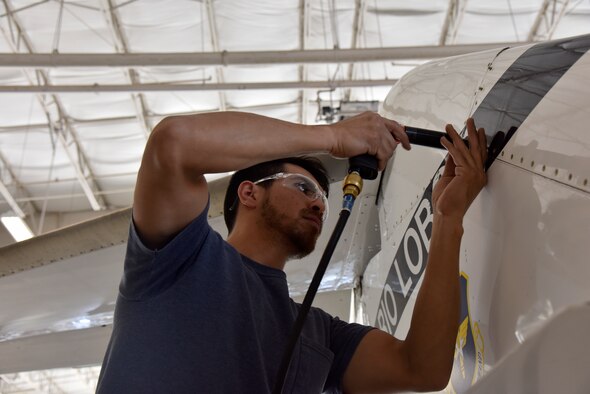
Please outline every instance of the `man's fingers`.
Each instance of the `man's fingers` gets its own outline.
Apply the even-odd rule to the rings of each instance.
[[[391,157],[397,143],[394,141],[392,142],[386,141],[374,155],[377,159],[379,164],[379,171],[382,171],[385,167],[388,161]]]
[[[466,163],[463,156],[457,149],[453,143],[449,141],[444,137],[442,137],[441,140],[441,144],[446,148],[453,160],[455,165],[460,166],[464,166],[467,164]]]
[[[473,118],[469,118],[467,121],[467,127],[469,136],[470,148],[471,155],[475,160],[476,165],[481,168],[485,165],[487,158],[487,141],[484,128],[476,129],[476,127]]]
[[[381,117],[380,118],[382,122],[380,127],[377,128],[379,136],[377,140],[373,141],[373,149],[369,149],[368,153],[377,157],[380,171],[384,169],[396,148],[399,143],[402,143],[407,150],[410,147],[409,140],[402,125],[395,121]],[[370,151],[375,149],[374,154]]]
[[[376,155],[379,162],[379,170],[383,172],[383,170],[387,164],[387,161],[392,157],[396,147],[400,143],[390,134],[383,139],[380,145]]]
[[[390,132],[395,140],[402,144],[402,145],[406,150],[410,150],[411,148],[410,142],[408,137],[403,126],[397,122],[389,119],[383,118],[385,124],[387,128]]]
[[[449,154],[446,159],[445,164],[445,165],[442,176],[445,177],[451,177],[455,175],[455,170],[456,166],[454,161],[451,155]]]
[[[482,161],[480,141],[481,141],[477,132],[473,118],[468,118],[466,123],[467,127],[469,143],[469,150],[470,154],[478,168],[482,168],[484,161]]]
[[[447,124],[445,128],[447,133],[452,140],[450,141],[443,137],[441,140],[442,144],[449,152],[452,156],[457,166],[465,166],[473,163],[470,157],[469,151],[466,145],[463,141],[460,136],[451,124]]]
[[[396,140],[393,136],[390,135],[386,140],[385,143],[388,149],[387,152],[389,155],[393,155],[393,153],[397,147],[397,146],[400,142]]]
[[[481,152],[482,162],[483,163],[485,164],[487,160],[487,141],[485,131],[482,127],[478,131],[479,144]]]

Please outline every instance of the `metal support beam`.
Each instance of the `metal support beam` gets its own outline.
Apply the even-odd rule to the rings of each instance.
[[[314,64],[350,62],[359,63],[401,60],[430,59],[446,57],[499,48],[525,45],[529,42],[500,42],[496,43],[434,46],[375,48],[318,50],[268,51],[201,53],[140,53],[118,54],[94,54],[90,53],[80,54],[37,54],[33,53],[25,54],[0,54],[0,67],[19,68],[90,67],[132,67],[155,66],[211,66],[277,64]]]
[[[446,16],[441,33],[439,41],[439,45],[443,46],[445,45],[454,44],[458,30],[463,18],[467,4],[467,0],[449,0],[449,3]]]
[[[57,130],[56,134],[58,139],[65,151],[75,171],[78,181],[89,201],[93,210],[98,211],[104,208],[98,201],[97,196],[95,196],[93,188],[87,180],[85,174],[89,170],[85,160],[78,160],[81,156],[76,144],[74,140],[68,141],[68,135],[71,136],[71,126],[68,122],[65,126],[65,130],[70,130],[70,132],[64,132],[64,129]],[[76,154],[73,153],[70,147],[70,141],[76,146]]]
[[[22,382],[18,373],[14,373],[12,374],[5,374],[1,376],[0,375],[0,379],[3,383],[0,387],[4,390],[0,392],[8,391],[9,388],[11,391],[18,390],[17,392],[21,391],[29,391],[30,389],[26,382]],[[27,387],[23,386],[27,385]]]
[[[39,94],[37,98],[46,115],[48,126],[50,130],[57,131],[58,139],[75,169],[78,180],[87,197],[91,207],[95,210],[99,210],[106,205],[102,196],[96,197],[92,190],[100,191],[95,181],[87,160],[81,149],[79,142],[77,141],[76,134],[68,119],[67,115],[61,102],[55,94],[51,96],[52,103],[55,107],[58,117],[57,125],[52,121],[50,104],[45,101],[45,96]],[[31,40],[26,33],[17,17],[12,11],[12,7],[9,0],[2,0],[6,11],[9,25],[15,28],[17,32],[16,38],[19,43],[23,43],[27,52],[31,55],[35,54]],[[39,83],[46,86],[49,85],[49,78],[46,72],[42,70],[34,70]],[[6,37],[14,52],[18,52],[20,48],[9,37],[0,26],[0,28]],[[31,85],[35,85],[31,76],[27,72],[23,72]],[[74,146],[75,154],[71,152],[70,146]],[[8,55],[14,56],[19,54]]]
[[[127,39],[121,27],[117,10],[114,8],[112,0],[102,0],[100,2],[104,17],[111,30],[112,35],[115,39],[115,46],[118,53],[130,53]],[[138,94],[132,94],[131,97],[135,107],[137,117],[147,139],[151,131],[152,127],[149,121],[148,114],[149,113],[144,95],[140,93]],[[127,70],[127,77],[131,84],[135,84],[140,83],[140,79],[137,73],[132,67]]]
[[[34,385],[36,382],[41,390],[45,389],[48,393],[64,394],[68,394],[63,389],[54,379],[51,371],[32,371],[25,374],[29,375],[28,378]],[[45,386],[42,382],[46,382]]]
[[[11,208],[14,213],[21,218],[25,218],[26,215],[10,192],[5,183],[0,178],[0,192]],[[21,188],[21,186],[18,182],[12,170],[2,154],[0,154],[0,162],[3,168],[9,175],[12,179],[12,181],[16,184],[17,188]]]
[[[26,215],[19,206],[18,204],[4,183],[0,180],[0,192],[11,208],[14,213],[20,218],[24,218]]]
[[[530,41],[543,41],[551,39],[559,23],[563,17],[569,4],[570,0],[544,0],[528,35],[527,40]]]
[[[90,391],[95,391],[97,384],[99,376],[99,371],[100,371],[99,367],[83,367],[81,368],[77,368],[73,369],[76,375],[78,375],[85,384]]]
[[[12,374],[10,381],[6,375],[1,378],[7,383],[14,386],[19,392],[35,390],[37,392],[43,392],[61,394],[67,394],[60,385],[56,383],[48,373],[44,371],[31,371],[29,372],[24,372]]]
[[[300,44],[300,48],[303,52],[306,48],[307,38],[309,34],[309,22],[310,18],[309,9],[309,0],[300,0],[299,40]],[[301,89],[299,93],[299,100],[300,104],[299,115],[299,123],[302,124],[307,123],[308,113],[308,95],[306,89]],[[307,66],[304,64],[300,64],[298,68],[299,81],[303,83],[307,80]]]
[[[64,93],[87,92],[99,93],[102,92],[157,92],[194,91],[212,91],[243,90],[274,89],[313,89],[324,88],[331,89],[351,87],[390,86],[398,81],[394,79],[379,79],[377,80],[350,80],[344,81],[340,80],[293,82],[284,82],[228,83],[186,84],[179,84],[163,83],[159,84],[115,85],[24,85],[0,86],[0,93]]]
[[[355,0],[355,12],[354,16],[352,38],[351,45],[351,49],[357,49],[361,40],[362,35],[364,30],[364,19],[366,12],[366,7],[367,3],[366,0]],[[354,61],[349,66],[347,78],[348,80],[352,80],[355,76],[356,69]],[[344,100],[346,101],[350,100],[351,93],[351,89],[348,89],[344,95]]]
[[[76,125],[80,124],[107,125],[111,125],[118,122],[126,122],[136,120],[136,116],[117,116],[113,117],[108,117],[89,119],[80,119],[70,118],[71,122]],[[270,110],[289,107],[298,105],[298,101],[291,101],[287,102],[235,107],[228,106],[228,110],[247,112],[252,112]],[[26,132],[36,128],[47,128],[47,124],[27,124],[25,125],[17,125],[0,127],[0,133],[19,133]],[[216,110],[211,110],[191,111],[185,112],[155,113],[151,114],[150,117],[158,119],[169,116],[182,116],[213,112]],[[24,187],[31,184],[35,184],[35,182],[21,183]],[[104,178],[104,175],[95,177],[98,178]],[[62,181],[68,178],[61,178]]]
[[[215,52],[219,52],[220,50],[218,31],[216,23],[215,12],[213,6],[212,0],[206,0],[206,5],[210,32],[212,47]],[[219,91],[219,107],[220,111],[226,111],[227,106],[226,101],[225,93]],[[217,83],[224,83],[225,81],[224,73],[222,67],[218,66],[216,68]]]

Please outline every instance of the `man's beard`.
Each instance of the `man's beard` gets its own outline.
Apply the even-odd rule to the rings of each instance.
[[[270,204],[268,197],[263,203],[262,210],[262,217],[267,225],[275,231],[277,236],[289,243],[290,255],[291,258],[301,258],[307,256],[314,250],[319,232],[314,226],[305,226],[303,216],[300,220],[288,218],[285,214],[280,213],[274,206]],[[311,209],[307,215],[318,216]]]

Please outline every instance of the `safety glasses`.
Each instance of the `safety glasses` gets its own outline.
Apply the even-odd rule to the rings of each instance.
[[[328,215],[328,201],[326,193],[311,179],[305,175],[292,173],[279,172],[254,182],[255,185],[271,180],[279,180],[281,185],[287,188],[301,192],[301,193],[312,202],[320,198],[325,208],[323,214],[322,220],[325,221]]]

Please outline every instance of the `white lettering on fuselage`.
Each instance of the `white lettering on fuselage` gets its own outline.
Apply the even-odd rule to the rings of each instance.
[[[393,335],[399,322],[398,318],[402,315],[408,300],[425,268],[430,244],[431,228],[433,217],[431,202],[432,181],[431,182],[418,206],[404,235],[401,244],[396,253],[385,284],[383,290],[377,313],[376,324],[379,328]],[[436,176],[432,180],[438,180]]]

